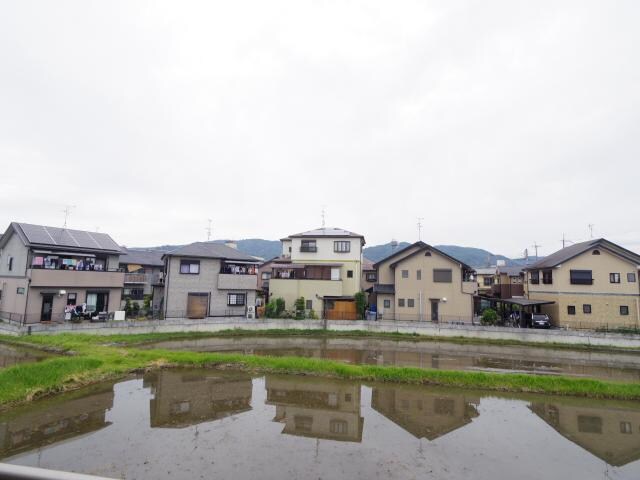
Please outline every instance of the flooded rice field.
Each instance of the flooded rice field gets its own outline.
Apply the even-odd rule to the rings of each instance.
[[[38,402],[0,414],[0,458],[10,463],[134,479],[184,479],[217,478],[242,479],[383,479],[567,479],[640,479],[640,404],[636,402],[604,401],[559,397],[516,395],[390,384],[365,383],[298,376],[252,376],[242,373],[200,369],[196,370],[160,370],[141,377],[100,385]]]
[[[615,353],[533,347],[460,344],[443,342],[396,340],[364,338],[315,338],[295,336],[291,337],[260,337],[210,338],[161,342],[148,347],[206,352],[230,352],[261,355],[315,357],[355,364],[416,367],[430,369],[467,370],[563,375],[632,382],[640,381],[640,353]]]
[[[26,362],[33,362],[41,360],[50,356],[44,352],[0,343],[0,368],[3,368]]]

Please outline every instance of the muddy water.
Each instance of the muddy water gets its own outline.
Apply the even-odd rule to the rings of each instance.
[[[116,478],[171,479],[227,478],[232,479],[365,479],[382,478],[405,479],[595,479],[606,478],[637,480],[640,476],[640,404],[539,396],[505,396],[480,392],[284,376],[251,377],[246,374],[208,370],[166,370],[113,384],[105,384],[0,414],[0,456],[5,462],[104,475]]]
[[[331,359],[348,363],[405,366],[433,369],[472,370],[499,372],[511,372],[574,376],[625,381],[640,381],[640,354],[592,352],[526,347],[460,344],[441,342],[405,341],[373,339],[286,337],[242,337],[238,338],[214,338],[160,342],[151,347],[156,348],[202,351],[238,352],[248,354],[283,356],[290,355]]]
[[[19,363],[39,361],[50,356],[48,354],[34,350],[26,349],[0,343],[0,368],[3,368],[15,365]]]

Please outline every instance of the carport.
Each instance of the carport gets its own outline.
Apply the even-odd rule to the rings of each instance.
[[[502,299],[490,297],[480,296],[481,299],[490,302],[493,309],[500,304],[502,308],[498,309],[502,312],[502,321],[506,320],[511,313],[515,311],[520,311],[520,327],[526,327],[525,317],[530,318],[531,314],[535,313],[539,313],[539,306],[554,304],[554,301],[540,300],[534,300],[523,298],[514,298]],[[514,308],[515,305],[519,308]]]

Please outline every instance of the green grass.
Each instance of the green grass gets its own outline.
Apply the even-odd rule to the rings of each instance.
[[[509,392],[521,392],[623,400],[640,400],[640,385],[578,378],[460,371],[428,370],[418,368],[366,365],[352,365],[329,360],[310,358],[257,356],[228,353],[177,351],[154,349],[140,349],[135,346],[154,341],[211,337],[211,334],[160,334],[99,336],[76,334],[63,334],[52,336],[0,337],[0,341],[66,353],[65,355],[30,364],[20,364],[0,371],[0,408],[28,401],[44,395],[75,389],[101,380],[118,378],[130,372],[169,367],[200,367],[229,368],[255,373],[302,374],[354,380],[390,382]],[[289,335],[290,331],[279,331],[271,335]],[[235,331],[214,336],[237,335]],[[252,332],[253,337],[264,332]]]

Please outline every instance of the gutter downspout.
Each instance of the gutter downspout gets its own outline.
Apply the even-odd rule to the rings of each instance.
[[[164,297],[164,319],[168,318],[167,317],[168,306],[169,284],[170,272],[171,256],[167,256],[165,285],[164,290],[165,288]]]

